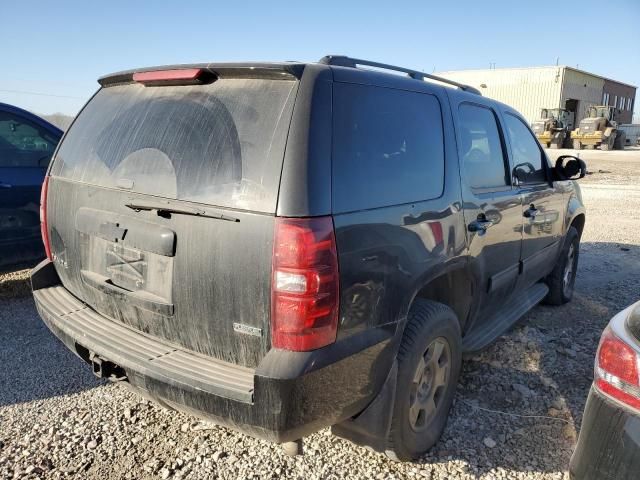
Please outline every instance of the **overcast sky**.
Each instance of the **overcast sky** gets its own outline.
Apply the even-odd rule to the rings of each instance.
[[[493,62],[498,67],[551,65],[559,62],[640,87],[640,0],[588,0],[555,2],[479,0],[469,1],[362,2],[342,1],[249,2],[237,1],[156,1],[152,2],[111,0],[107,2],[79,1],[4,1],[0,2],[0,43],[3,47],[0,75],[0,100],[43,114],[58,112],[74,115],[97,88],[96,78],[106,73],[143,66],[194,62],[256,60],[293,60],[314,61],[326,54],[343,54],[406,66],[427,72],[488,67]]]

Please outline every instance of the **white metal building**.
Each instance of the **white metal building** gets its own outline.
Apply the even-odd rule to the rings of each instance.
[[[435,73],[436,75],[476,87],[486,96],[510,105],[521,113],[530,123],[539,118],[541,108],[565,108],[576,113],[576,124],[587,115],[589,106],[608,104],[620,108],[619,123],[630,123],[635,101],[636,87],[566,66],[544,66],[542,67],[510,68],[452,71]]]

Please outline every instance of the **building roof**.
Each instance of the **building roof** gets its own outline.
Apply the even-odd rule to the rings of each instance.
[[[634,85],[616,80],[573,67],[566,65],[546,65],[542,66],[516,67],[506,67],[487,69],[470,69],[454,70],[437,72],[437,75],[444,75],[462,72],[493,72],[502,71],[527,70],[561,68],[568,69],[584,74],[599,78],[608,81],[620,84],[629,87],[637,89],[638,87]]]

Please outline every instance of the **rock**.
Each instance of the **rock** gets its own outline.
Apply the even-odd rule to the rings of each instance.
[[[165,467],[166,468],[162,468],[159,473],[161,478],[164,480],[168,479],[171,475],[172,473],[169,469]]]
[[[519,393],[524,397],[529,397],[533,395],[533,393],[527,386],[520,384],[516,383],[512,385],[512,388]]]
[[[188,423],[186,423],[181,425],[181,431],[184,433],[189,431],[189,427],[190,427]]]
[[[212,458],[214,462],[218,462],[221,459],[227,456],[226,452],[222,451],[217,451],[213,454]]]
[[[205,421],[200,421],[192,427],[193,432],[194,431],[198,431],[215,429],[218,426],[214,423]]]
[[[562,432],[565,438],[574,442],[576,441],[577,437],[576,431],[573,425],[569,424],[566,424],[563,428]]]
[[[483,441],[484,445],[491,449],[495,448],[497,444],[495,440],[494,440],[490,437],[485,437]]]
[[[564,352],[568,357],[572,358],[576,358],[577,354],[576,350],[572,348],[565,348],[565,352]]]
[[[90,441],[86,444],[87,449],[92,450],[98,447],[98,443],[95,439]]]
[[[543,385],[548,388],[551,387],[557,389],[557,385],[555,381],[554,380],[550,378],[545,376],[541,376],[540,379]]]
[[[555,409],[561,411],[563,410],[564,406],[564,401],[560,398],[556,398],[551,402],[551,406]]]

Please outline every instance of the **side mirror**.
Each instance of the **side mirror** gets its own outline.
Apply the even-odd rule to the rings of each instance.
[[[554,169],[554,173],[557,180],[574,180],[582,178],[586,175],[587,171],[586,163],[581,159],[577,157],[569,155],[561,155],[556,161]]]
[[[527,162],[516,165],[513,170],[513,176],[517,181],[518,184],[522,184],[527,183],[531,180],[531,178],[536,172],[535,168],[530,162]]]

